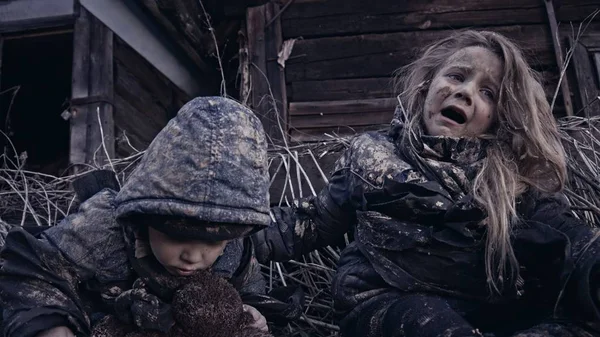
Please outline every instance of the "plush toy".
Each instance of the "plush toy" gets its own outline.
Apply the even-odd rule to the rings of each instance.
[[[249,326],[253,321],[251,314],[244,311],[240,296],[233,286],[223,279],[206,272],[199,272],[195,275],[190,277],[189,281],[176,290],[171,305],[171,310],[175,323],[167,333],[152,330],[138,331],[134,325],[121,322],[116,316],[107,316],[94,327],[92,337],[240,337],[273,337],[268,333]]]

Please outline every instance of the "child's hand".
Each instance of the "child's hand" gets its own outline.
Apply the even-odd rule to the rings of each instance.
[[[75,337],[74,333],[67,327],[65,326],[60,326],[45,331],[38,334],[37,335],[36,337]]]
[[[267,321],[266,320],[264,316],[255,308],[249,305],[244,304],[243,306],[244,310],[245,311],[251,314],[254,320],[254,322],[251,326],[255,328],[259,329],[263,331],[268,331]]]

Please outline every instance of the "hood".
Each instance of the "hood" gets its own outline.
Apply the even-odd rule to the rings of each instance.
[[[188,102],[157,136],[148,148],[142,160],[116,197],[117,215],[119,219],[152,215],[191,219],[192,226],[201,226],[207,222],[219,224],[255,226],[259,229],[269,225],[269,183],[266,139],[261,122],[249,109],[232,100],[221,97],[201,97]]]

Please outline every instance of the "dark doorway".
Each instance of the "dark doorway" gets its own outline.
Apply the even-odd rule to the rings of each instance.
[[[4,36],[0,84],[2,94],[0,108],[0,129],[8,135],[15,147],[18,155],[26,152],[26,169],[54,175],[61,175],[68,166],[70,123],[60,115],[67,109],[71,91],[71,82],[73,46],[73,32],[55,32],[53,33],[40,33],[21,36]],[[0,136],[0,145],[9,156],[14,156],[14,152],[4,136]]]

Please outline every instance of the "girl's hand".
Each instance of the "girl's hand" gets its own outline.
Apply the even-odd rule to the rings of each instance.
[[[74,333],[67,327],[65,326],[60,326],[45,331],[38,334],[37,335],[36,337],[75,337]]]
[[[255,308],[249,305],[244,304],[243,307],[244,311],[245,311],[251,314],[254,320],[254,323],[250,325],[255,328],[259,329],[263,331],[268,331],[267,321],[266,320],[264,316]]]

